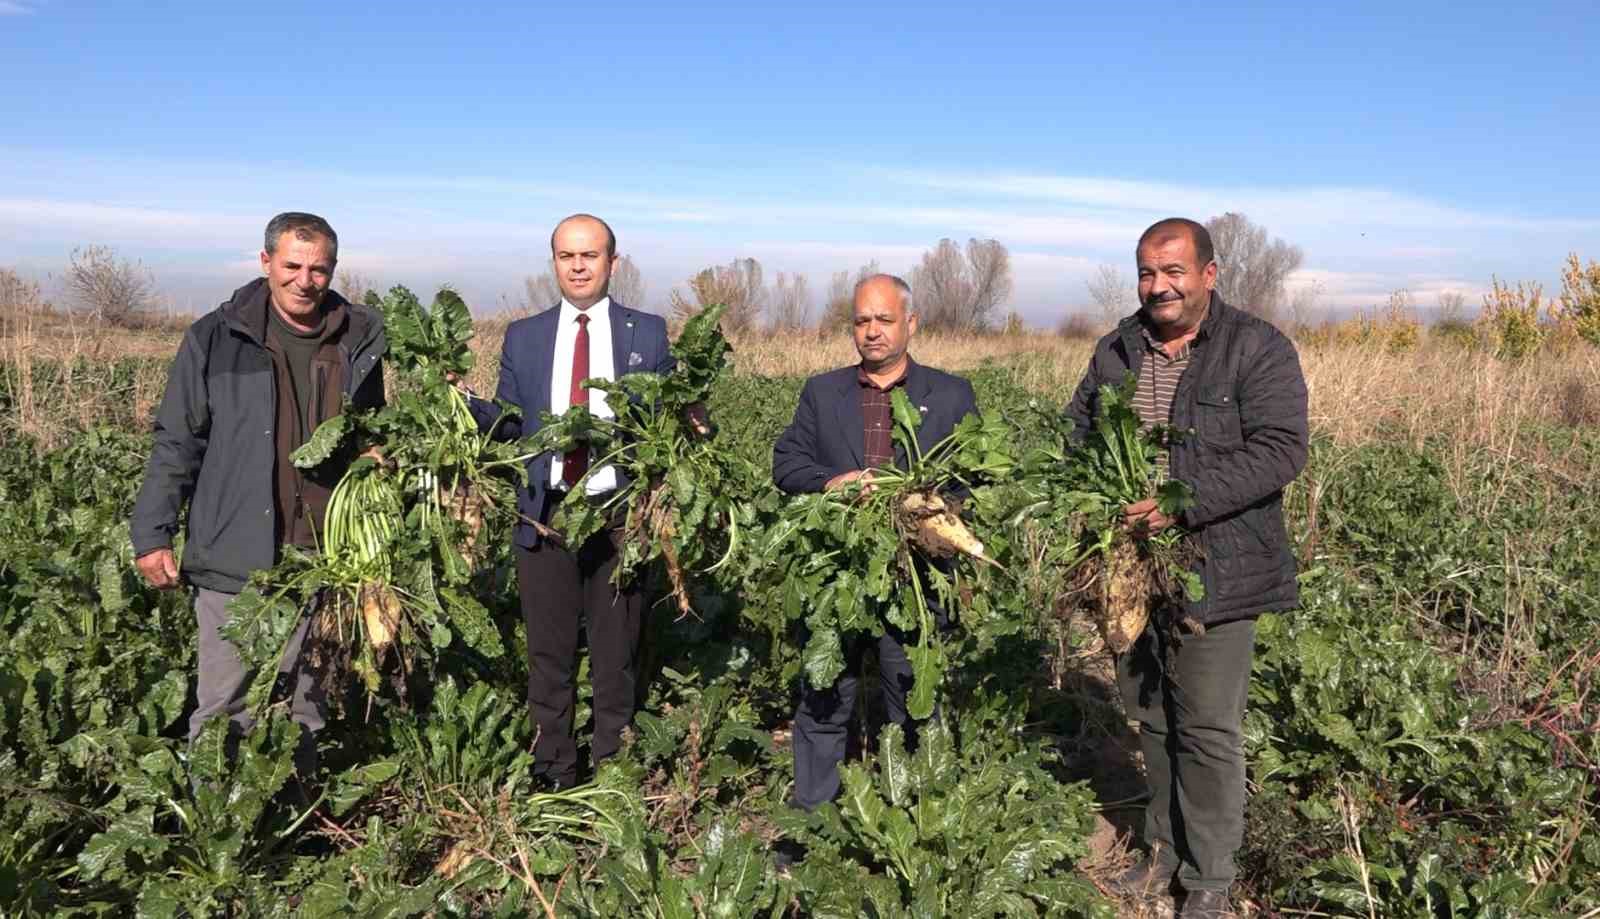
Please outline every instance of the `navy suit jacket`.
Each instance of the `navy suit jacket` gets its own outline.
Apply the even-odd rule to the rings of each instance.
[[[864,425],[857,365],[810,377],[804,386],[793,421],[776,443],[773,459],[774,481],[783,492],[794,494],[822,491],[829,480],[840,474],[865,468]],[[976,410],[976,399],[971,384],[963,378],[912,362],[907,370],[905,393],[924,416],[916,437],[920,448],[926,451],[948,436],[966,415]],[[896,465],[905,465],[904,451],[896,444]]]
[[[501,370],[495,398],[519,407],[523,417],[507,420],[496,433],[502,440],[531,436],[541,428],[540,413],[551,411],[553,364],[560,311],[559,306],[511,323],[506,330],[501,356]],[[614,372],[617,377],[633,372],[668,373],[675,367],[664,318],[631,309],[613,300],[609,306]],[[530,549],[538,543],[538,533],[526,520],[546,521],[543,517],[553,455],[545,452],[527,462],[528,483],[518,491],[518,512],[525,520],[516,526],[516,544]],[[470,405],[481,429],[488,429],[501,413],[496,404],[475,398]],[[619,487],[627,483],[619,471]]]

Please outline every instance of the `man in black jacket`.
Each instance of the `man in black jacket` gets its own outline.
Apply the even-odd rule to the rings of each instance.
[[[1082,431],[1096,416],[1099,388],[1134,374],[1139,381],[1135,404],[1145,424],[1170,424],[1184,435],[1169,451],[1170,477],[1191,485],[1197,501],[1175,521],[1162,515],[1153,498],[1125,508],[1124,523],[1138,531],[1156,532],[1178,523],[1198,539],[1205,599],[1154,615],[1143,637],[1117,661],[1121,693],[1130,717],[1138,721],[1151,801],[1146,809],[1145,836],[1151,852],[1119,881],[1125,895],[1164,894],[1175,881],[1185,895],[1180,917],[1231,916],[1227,891],[1235,875],[1234,855],[1242,840],[1245,785],[1242,721],[1252,660],[1255,616],[1297,605],[1296,566],[1282,518],[1282,491],[1300,472],[1308,453],[1307,391],[1294,345],[1270,324],[1223,302],[1213,289],[1218,271],[1208,230],[1192,220],[1172,218],[1149,227],[1136,249],[1141,310],[1100,341],[1066,412]]]
[[[774,480],[789,495],[837,489],[859,480],[870,485],[872,469],[905,463],[892,438],[891,392],[900,387],[924,415],[916,437],[925,451],[949,435],[964,416],[976,410],[975,394],[967,380],[913,362],[906,351],[918,324],[907,283],[895,276],[875,275],[859,282],[854,293],[853,337],[861,363],[810,378],[805,385],[793,421],[774,446]],[[854,647],[847,656],[845,672],[830,688],[804,685],[792,729],[795,764],[794,803],[807,811],[835,797],[840,790],[839,763],[843,760],[857,689],[856,674],[864,647]],[[888,633],[877,641],[881,685],[890,721],[910,729],[906,699],[912,683],[912,668],[903,647],[908,636]]]
[[[192,586],[198,625],[198,706],[188,723],[191,743],[211,717],[226,715],[243,731],[249,724],[243,696],[250,679],[233,645],[220,637],[227,606],[254,571],[275,565],[284,544],[310,548],[318,543],[327,499],[343,469],[298,470],[287,458],[324,420],[340,412],[346,396],[360,409],[384,404],[382,356],[387,347],[380,313],[329,290],[337,258],[337,235],[323,218],[291,211],[274,217],[267,225],[261,259],[263,276],[238,289],[229,300],[188,327],[174,362],[154,427],[154,445],[130,524],[136,563],[147,582],[160,589]],[[292,681],[291,715],[303,730],[295,765],[304,776],[315,766],[315,732],[325,723],[316,681],[299,653],[310,619],[295,632],[279,669]],[[190,503],[181,569],[174,556],[173,543],[185,499]]]

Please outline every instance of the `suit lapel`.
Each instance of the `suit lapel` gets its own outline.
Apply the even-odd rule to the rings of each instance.
[[[855,461],[855,468],[860,469],[865,467],[864,446],[864,417],[861,406],[861,398],[858,380],[854,371],[846,375],[836,401],[838,419],[846,442],[850,449]]]
[[[931,404],[932,386],[931,374],[926,373],[916,361],[911,361],[908,371],[905,386],[906,394],[913,407],[919,411],[922,421],[917,431],[917,440],[921,451],[925,453],[941,439],[934,436],[934,425],[930,423],[930,417],[938,408]]]
[[[612,301],[608,307],[613,355],[613,380],[633,371],[626,358],[634,352],[634,340],[637,324],[633,311],[620,306],[616,301]]]
[[[535,336],[535,353],[533,357],[533,397],[530,408],[536,420],[538,411],[552,411],[552,383],[555,370],[555,354],[560,325],[560,304],[545,313],[551,316],[540,335]]]

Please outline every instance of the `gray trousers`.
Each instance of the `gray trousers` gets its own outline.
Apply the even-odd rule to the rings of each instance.
[[[859,680],[857,676],[866,642],[859,640],[845,654],[846,669],[831,687],[815,688],[802,681],[800,700],[793,723],[792,736],[795,782],[792,804],[809,811],[835,798],[841,789],[839,766],[845,758],[851,720],[854,713]],[[900,640],[890,633],[877,638],[879,678],[888,720],[906,730],[908,746],[914,743],[915,726],[908,714],[906,699],[912,685],[913,669]]]
[[[1145,810],[1145,839],[1159,859],[1173,867],[1180,885],[1187,891],[1228,889],[1236,874],[1234,857],[1243,840],[1245,777],[1242,726],[1253,653],[1255,621],[1243,620],[1208,627],[1203,635],[1185,634],[1168,659],[1169,637],[1151,626],[1117,663],[1120,690],[1128,716],[1139,723],[1141,746],[1151,800]]]
[[[198,625],[198,667],[197,708],[189,720],[189,739],[192,744],[208,721],[216,716],[226,716],[234,723],[229,735],[235,740],[250,729],[253,720],[245,705],[245,697],[252,674],[246,670],[235,647],[221,636],[220,630],[228,620],[226,608],[236,595],[200,588],[195,593],[194,604]],[[292,634],[279,668],[278,685],[288,685],[290,719],[300,725],[302,732],[295,758],[296,769],[303,776],[312,775],[316,765],[315,733],[325,725],[325,699],[316,674],[303,659],[302,646],[311,621],[307,616]]]

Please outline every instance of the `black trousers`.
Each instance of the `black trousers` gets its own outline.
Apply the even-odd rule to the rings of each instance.
[[[642,628],[646,607],[640,584],[625,584],[620,590],[609,582],[619,558],[609,529],[593,537],[575,552],[544,539],[534,549],[517,548],[517,567],[521,608],[526,628],[529,669],[528,700],[538,734],[535,749],[535,772],[564,787],[576,783],[578,775],[577,745],[573,733],[580,614],[586,622],[593,691],[593,761],[597,763],[618,752],[622,730],[632,724],[635,711]]]
[[[803,679],[792,733],[795,781],[792,805],[809,811],[837,797],[841,787],[839,766],[844,759],[860,681],[857,676],[869,640],[858,639],[846,648],[844,671],[831,687],[815,688]],[[890,633],[876,639],[879,664],[879,681],[889,722],[899,725],[906,731],[908,746],[915,744],[915,726],[907,711],[907,697],[913,682],[913,670],[901,638]]]
[[[1141,747],[1151,799],[1145,811],[1145,838],[1160,861],[1172,869],[1184,890],[1226,890],[1236,875],[1234,856],[1243,839],[1246,773],[1242,729],[1253,652],[1255,621],[1243,620],[1209,626],[1203,635],[1185,634],[1176,648],[1169,648],[1170,639],[1152,624],[1129,651],[1117,660],[1121,693],[1128,716],[1139,723]]]

